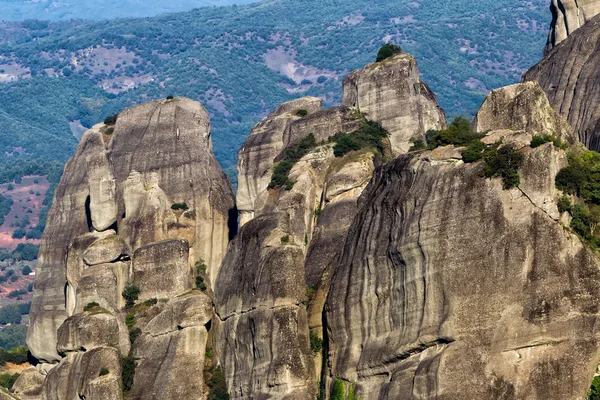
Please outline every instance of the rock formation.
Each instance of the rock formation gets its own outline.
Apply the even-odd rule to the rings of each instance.
[[[600,1],[596,0],[552,0],[550,8],[552,15],[552,21],[546,46],[544,52],[547,53],[554,47],[564,40],[576,30],[580,28],[595,16],[600,14]]]
[[[544,56],[543,60],[523,75],[523,81],[537,81],[546,93],[552,107],[562,115],[574,129],[582,143],[592,150],[600,150],[600,109],[597,105],[600,101],[600,76],[597,69],[600,64],[600,16],[596,16]],[[600,8],[600,2],[597,3]]]
[[[434,94],[425,83],[420,80],[416,59],[406,53],[400,53],[381,62],[369,64],[365,68],[350,73],[344,80],[343,106],[356,107],[370,119],[380,122],[384,128],[390,132],[392,151],[395,156],[406,153],[411,146],[410,139],[414,138],[423,139],[427,130],[432,129],[439,130],[445,126],[445,114],[438,104]]]
[[[198,292],[190,297],[206,304],[201,310],[186,298],[183,302],[203,317],[189,316],[187,307],[176,307],[181,301],[177,300],[167,306],[156,304],[158,298],[171,299],[194,288],[195,262],[206,263],[205,279],[209,283],[216,276],[229,240],[230,216],[236,217],[232,188],[213,156],[208,114],[199,103],[182,98],[150,102],[121,112],[115,126],[96,125],[84,135],[74,156],[67,165],[48,217],[47,228],[42,241],[27,341],[32,354],[41,362],[37,369],[47,375],[40,393],[44,399],[122,399],[121,358],[130,353],[132,328],[140,329],[142,345],[133,346],[133,353],[142,372],[134,382],[134,398],[178,398],[191,390],[203,393],[202,371],[208,324],[212,316],[210,301],[205,294]],[[122,293],[128,281],[140,289],[139,301],[147,300],[156,317],[127,323],[122,308],[126,305]],[[195,371],[197,384],[181,390],[170,390],[181,375]],[[159,333],[153,327],[165,312],[169,321],[181,321]],[[165,373],[166,364],[153,362],[160,353],[168,357],[174,365]],[[171,345],[155,351],[166,340]],[[152,335],[160,335],[158,346]],[[151,383],[164,385],[159,391]],[[26,390],[40,390],[24,384]]]

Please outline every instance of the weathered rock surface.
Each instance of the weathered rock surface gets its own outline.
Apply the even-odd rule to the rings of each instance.
[[[537,135],[550,134],[570,144],[575,142],[576,138],[570,126],[550,105],[544,92],[536,82],[526,82],[492,90],[486,97],[473,122],[474,130],[481,133],[498,130],[524,131],[531,135]]]
[[[211,320],[213,312],[210,298],[198,291],[193,291],[185,295],[169,301],[164,310],[149,322],[143,330],[142,334],[135,344],[133,354],[139,362],[136,371],[134,386],[132,390],[132,399],[154,399],[158,400],[167,399],[189,399],[200,398],[204,390],[204,380],[203,373],[207,339],[208,334],[206,326]]]
[[[499,179],[487,180],[480,176],[480,164],[433,164],[423,155],[399,157],[378,171],[360,201],[362,205],[348,236],[332,283],[326,306],[332,373],[334,377],[358,383],[358,396],[369,399],[436,398],[578,399],[586,393],[599,360],[598,334],[594,328],[600,316],[598,312],[600,262],[592,251],[553,218],[557,215],[556,206],[552,205],[552,215],[518,189],[505,192]],[[556,168],[566,164],[565,153],[548,144],[535,149],[525,149],[526,162],[521,171],[522,186],[552,197]]]
[[[600,14],[600,1],[596,0],[552,0],[550,8],[552,15],[552,21],[545,50],[545,53],[549,52],[550,50],[564,40],[576,30],[580,28],[595,16]]]
[[[229,239],[230,213],[233,219],[234,198],[231,187],[213,155],[208,114],[199,103],[183,98],[160,100],[134,107],[120,113],[112,135],[105,134],[104,124],[97,125],[84,135],[74,156],[67,165],[48,218],[46,231],[42,242],[37,271],[38,276],[32,305],[28,344],[33,354],[42,361],[53,363],[61,360],[56,348],[58,329],[65,319],[81,311],[87,303],[95,301],[114,315],[123,304],[121,293],[126,283],[138,275],[148,290],[142,297],[152,295],[151,290],[171,295],[190,288],[192,283],[191,265],[201,258],[208,266],[207,281],[216,274]],[[189,254],[176,251],[177,255],[163,254],[164,260],[153,256],[152,260],[133,262],[136,272],[132,275],[129,257],[135,251],[160,241],[183,239],[189,242]],[[151,287],[162,283],[152,277],[150,262],[157,262],[156,268],[177,267],[163,276],[173,284],[168,288]],[[170,210],[173,203],[185,203],[189,209],[182,216]]]
[[[58,331],[58,343],[57,348],[59,352],[64,353],[89,350],[111,344],[116,347],[120,342],[118,318],[100,307],[93,308],[93,310],[75,315],[67,319],[61,326]],[[124,349],[123,353],[127,353],[128,349]]]
[[[70,353],[61,361],[59,365],[52,369],[45,380],[42,395],[43,400],[65,399],[72,400],[78,400],[84,398],[88,400],[122,400],[121,367],[121,360],[118,350],[108,347],[97,348],[87,352],[80,352]],[[104,368],[108,370],[108,374],[100,376],[100,372]]]
[[[19,377],[13,386],[12,390],[17,397],[22,400],[41,400],[42,388],[44,382],[45,376],[34,367],[28,367],[20,373]]]
[[[600,64],[600,16],[596,16],[545,55],[542,61],[525,73],[523,77],[523,81],[537,81],[545,92],[553,108],[561,114],[570,124],[582,143],[592,150],[600,150],[600,92],[600,75],[598,71]],[[600,8],[600,2],[595,2]]]
[[[445,125],[445,113],[438,105],[435,95],[420,79],[416,59],[406,53],[402,53],[378,63],[369,64],[365,68],[350,73],[344,80],[344,89],[342,105],[348,107],[356,107],[370,120],[380,122],[385,129],[389,131],[393,154],[397,155],[406,153],[411,146],[410,139],[414,137],[423,139],[427,130],[432,129],[441,130]]]

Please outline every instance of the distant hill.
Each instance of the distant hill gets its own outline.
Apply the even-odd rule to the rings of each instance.
[[[2,12],[1,20],[8,21],[20,21],[28,19],[50,20],[54,21],[73,19],[99,20],[126,17],[144,17],[155,16],[160,14],[187,11],[195,8],[211,6],[226,6],[236,4],[248,4],[258,0],[184,0],[166,1],[148,0],[144,1],[138,0],[124,0],[120,1],[114,0],[101,1],[79,0],[60,1],[52,0],[0,0],[0,8]]]
[[[488,90],[518,81],[523,71],[540,59],[551,17],[547,0],[499,0],[492,2],[469,0],[443,0],[431,2],[409,0],[355,1],[323,0],[267,0],[249,5],[198,9],[189,12],[126,20],[42,22],[33,20],[0,24],[0,124],[0,153],[11,155],[0,159],[0,184],[27,175],[49,175],[50,195],[60,175],[61,166],[72,154],[78,139],[84,129],[133,104],[170,95],[185,96],[201,101],[211,112],[215,155],[233,180],[237,152],[252,126],[280,103],[304,95],[320,96],[329,105],[338,104],[341,96],[341,79],[350,71],[373,61],[379,47],[386,42],[395,42],[417,58],[423,79],[428,83],[449,115],[473,115]]]

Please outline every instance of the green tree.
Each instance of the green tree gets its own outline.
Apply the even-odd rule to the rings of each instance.
[[[129,282],[128,281],[122,293],[123,298],[126,300],[126,305],[127,307],[131,307],[134,305],[138,298],[141,291],[139,287],[135,286],[133,283]]]
[[[11,324],[19,324],[21,321],[21,313],[18,304],[8,304],[0,309],[0,324],[4,325]]]
[[[401,47],[397,45],[391,43],[387,43],[382,46],[377,53],[376,62],[380,62],[384,60],[393,56],[393,55],[401,53],[402,51]]]

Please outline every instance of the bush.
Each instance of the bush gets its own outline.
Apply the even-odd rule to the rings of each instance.
[[[272,178],[267,189],[282,188],[285,190],[289,190],[293,187],[294,183],[289,179],[288,174],[296,163],[305,155],[307,154],[316,147],[316,140],[314,134],[310,133],[307,137],[303,138],[300,142],[292,146],[284,151],[281,161],[274,166]]]
[[[393,55],[401,53],[402,51],[401,47],[397,45],[389,43],[387,43],[382,46],[379,50],[376,58],[376,62],[380,62],[384,60],[393,56]]]
[[[337,158],[343,156],[351,151],[356,151],[365,148],[373,148],[377,150],[381,156],[383,155],[385,150],[383,140],[389,136],[389,134],[379,123],[363,119],[361,127],[357,130],[349,134],[339,133],[329,138],[329,142],[335,142],[334,149],[334,154]]]
[[[207,290],[207,286],[203,277],[199,275],[196,278],[195,283],[196,281],[196,288],[197,288],[203,292]]]
[[[134,305],[138,298],[141,291],[139,288],[132,283],[128,281],[122,293],[123,298],[126,300],[126,305],[127,307],[131,307]]]
[[[22,312],[17,304],[8,304],[0,309],[0,325],[14,324],[18,324],[21,322],[21,318]]]
[[[141,329],[139,328],[135,328],[129,331],[129,338],[132,345],[142,333]]]
[[[211,376],[207,380],[207,384],[209,388],[209,392],[207,400],[229,400],[229,395],[227,389],[226,381],[223,373],[220,367],[218,367],[214,369],[213,368]]]
[[[22,314],[20,315],[25,315],[29,314],[31,306],[31,302],[26,302],[28,303],[24,303],[18,304],[19,310],[19,312]]]
[[[572,206],[571,199],[568,197],[563,195],[562,197],[558,199],[557,206],[558,206],[558,210],[561,214],[565,212],[571,212]]]
[[[0,386],[10,390],[13,386],[17,379],[19,378],[20,374],[18,373],[10,374],[6,373],[0,375]]]
[[[171,209],[174,210],[182,210],[184,211],[189,209],[187,203],[183,202],[179,203],[176,203],[172,204]]]
[[[7,351],[0,347],[0,365],[5,365],[6,363],[10,363],[18,365],[24,364],[24,363],[28,362],[28,348],[22,345]]]
[[[310,342],[310,346],[313,353],[318,353],[322,351],[323,345],[323,340],[316,335],[316,334],[311,331],[309,332]]]
[[[567,146],[558,138],[552,135],[545,134],[543,135],[534,135],[530,144],[530,147],[535,148],[540,146],[546,143],[553,143],[555,147],[562,149],[565,149]]]
[[[519,185],[520,183],[520,179],[517,170],[521,167],[523,160],[523,155],[513,147],[509,145],[499,148],[501,149],[492,149],[486,153],[484,159],[486,164],[484,168],[484,175],[489,178],[496,177],[501,177],[503,181],[503,185],[504,189],[509,189]]]
[[[128,313],[126,316],[125,323],[126,321],[126,326],[131,329],[135,324],[135,314],[133,313]]]
[[[157,298],[154,298],[146,300],[142,303],[146,306],[152,306],[158,303],[158,299]]]
[[[109,370],[108,369],[103,367],[103,369],[102,367],[99,373],[99,376],[104,376],[109,374]]]
[[[135,372],[135,359],[130,355],[122,358],[122,375],[123,390],[126,394],[130,391],[133,385]]]
[[[600,376],[595,376],[593,380],[590,388],[587,394],[587,400],[600,400]]]
[[[26,265],[27,266],[23,267],[22,271],[22,275],[28,275],[33,272],[32,271],[31,267],[30,267]]]
[[[109,116],[104,119],[104,124],[107,125],[115,125],[118,118],[118,114],[113,115]]]
[[[304,117],[308,115],[308,111],[305,109],[300,109],[295,112],[295,115],[302,117]]]
[[[83,311],[85,312],[90,311],[95,308],[100,306],[99,305],[97,302],[91,302],[84,306]]]
[[[173,100],[174,98],[174,96],[170,95],[165,98],[168,100]]]
[[[470,143],[466,149],[462,153],[462,158],[465,163],[471,163],[476,162],[480,160],[484,157],[484,153],[487,148],[485,144],[478,140],[477,140]]]
[[[573,230],[578,234],[588,241],[592,239],[592,229],[591,231],[592,218],[588,210],[585,206],[579,205],[574,205],[572,213],[572,219],[570,225]]]
[[[281,243],[286,244],[290,242],[290,238],[289,235],[285,235],[280,238]]]
[[[412,144],[408,151],[411,152],[425,149],[428,147],[423,139],[413,137],[413,138],[409,139]]]
[[[12,238],[15,239],[22,239],[26,237],[27,231],[23,228],[18,228],[16,229],[15,229],[12,235]]]

